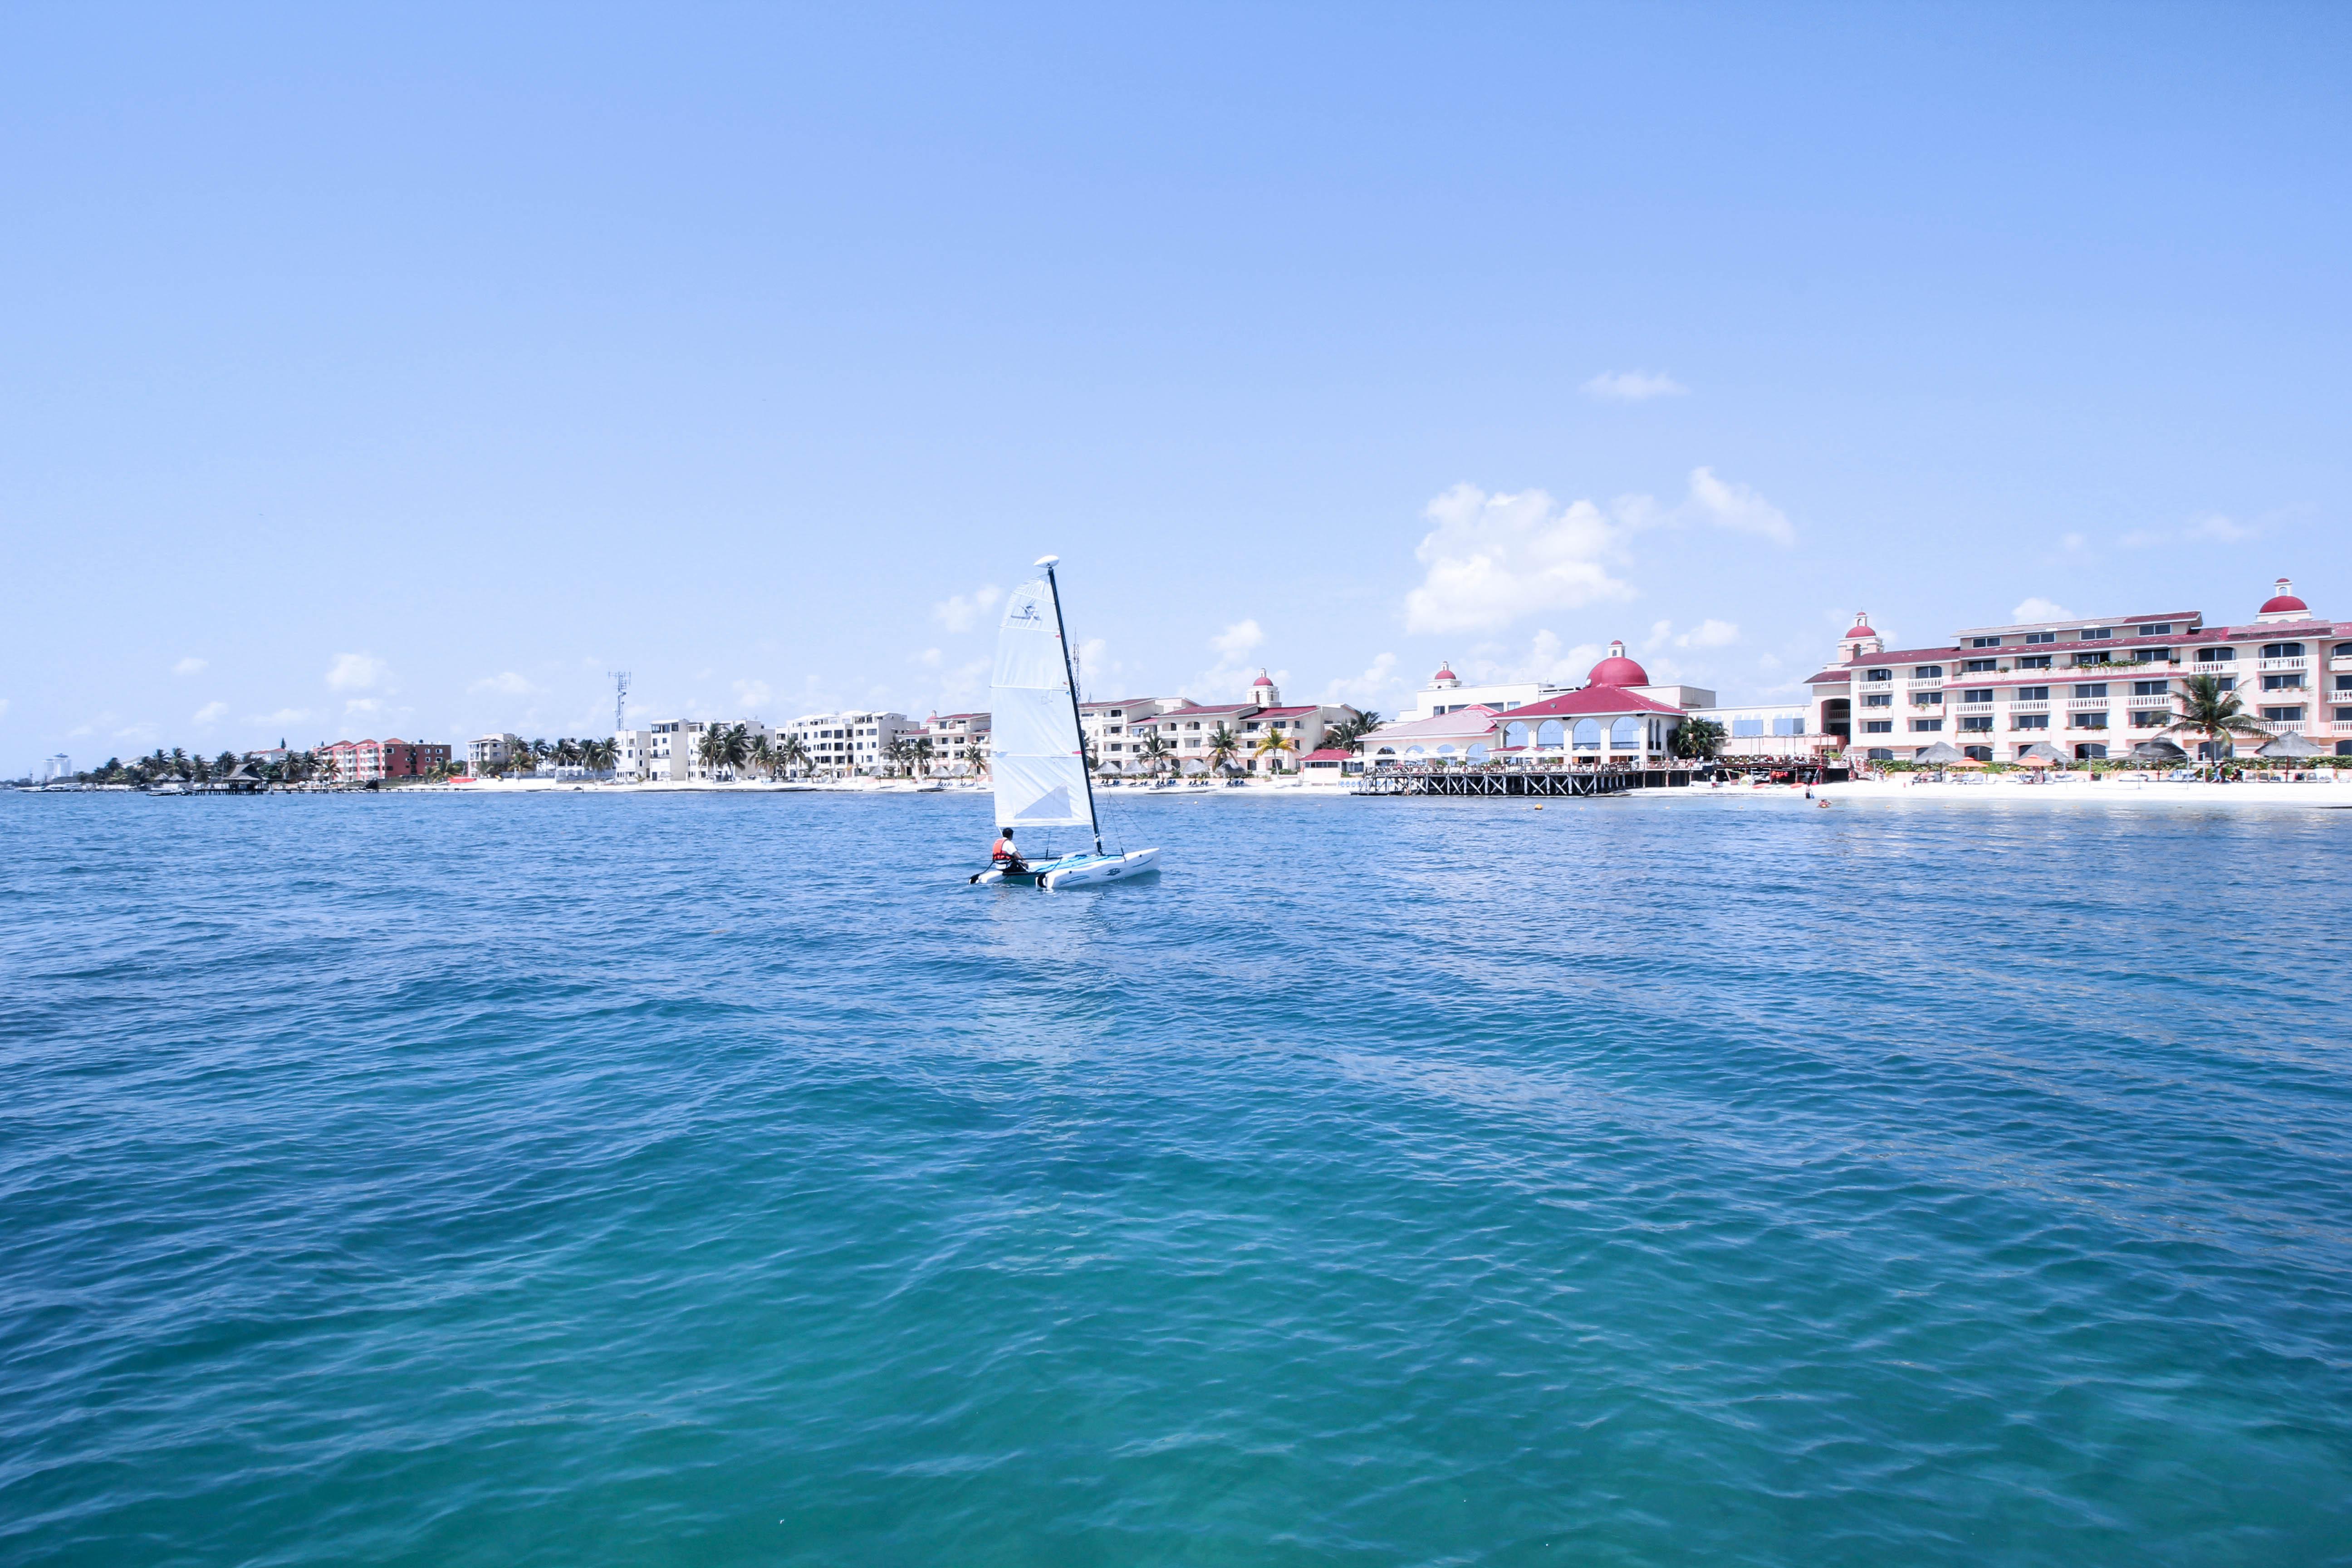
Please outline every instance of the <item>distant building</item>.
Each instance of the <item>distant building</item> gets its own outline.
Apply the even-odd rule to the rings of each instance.
[[[1135,752],[1144,736],[1152,731],[1145,722],[1182,700],[1139,697],[1079,703],[1078,710],[1082,736],[1100,772],[1143,772],[1143,764]]]
[[[332,782],[345,784],[375,782],[386,779],[425,776],[437,767],[448,764],[452,752],[447,744],[402,741],[396,737],[384,740],[341,741],[315,747],[312,754],[326,767]]]
[[[839,712],[810,715],[794,720],[786,729],[800,738],[810,757],[812,770],[822,778],[880,773],[891,765],[887,758],[890,746],[922,728],[902,712],[882,710],[846,710]]]
[[[984,754],[992,723],[991,715],[986,710],[930,715],[921,726],[904,736],[909,740],[929,740],[932,748],[929,766],[934,772],[958,775],[970,773],[977,758]]]
[[[479,777],[499,770],[515,757],[522,743],[520,737],[511,732],[500,732],[481,736],[469,742],[467,749],[467,771],[470,775]]]
[[[1262,669],[1244,700],[1229,704],[1202,704],[1186,700],[1164,701],[1139,723],[1128,721],[1129,750],[1120,757],[1098,753],[1108,770],[1138,773],[1148,770],[1134,754],[1134,745],[1152,735],[1160,737],[1175,769],[1186,772],[1206,771],[1208,744],[1221,725],[1230,730],[1240,743],[1232,765],[1234,770],[1253,774],[1298,771],[1308,755],[1318,750],[1328,729],[1357,716],[1359,710],[1345,704],[1285,705],[1275,681]],[[1258,755],[1257,745],[1268,734],[1279,734],[1291,743],[1284,752]]]
[[[35,774],[36,782],[46,783],[70,777],[73,771],[68,754],[59,753],[45,759],[37,765]]]
[[[1889,650],[1864,615],[1839,642],[1840,660],[1811,677],[1813,727],[1869,760],[1901,760],[1946,740],[1977,761],[2011,761],[2039,742],[2075,760],[2104,759],[2165,733],[2177,718],[2188,679],[2209,674],[2239,694],[2249,715],[2273,734],[2292,732],[2352,757],[2352,625],[2316,616],[2282,577],[2250,622],[2209,627],[2201,612],[2181,610],[1964,628],[1947,645]],[[2181,736],[2181,744],[2208,757],[2224,743]]]

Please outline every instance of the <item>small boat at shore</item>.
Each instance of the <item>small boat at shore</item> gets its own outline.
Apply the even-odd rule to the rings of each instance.
[[[1048,554],[1036,563],[1045,574],[1013,591],[1001,626],[992,686],[991,765],[997,826],[1015,829],[1084,826],[1092,835],[1093,849],[1020,865],[1018,869],[993,867],[971,878],[971,883],[1034,886],[1045,890],[1108,883],[1157,872],[1160,850],[1113,851],[1105,849],[1087,762],[1055,571],[1058,558]]]

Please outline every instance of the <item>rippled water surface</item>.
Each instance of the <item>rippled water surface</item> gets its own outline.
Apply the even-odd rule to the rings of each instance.
[[[990,833],[982,799],[593,795],[226,800],[0,796],[0,1560],[13,1564],[2315,1563],[2352,1560],[2352,1089],[2344,1022],[2352,813],[1734,800],[1675,796],[1585,804],[1182,798],[1128,805],[1121,832],[1169,852],[1159,881],[1063,896],[962,887]]]

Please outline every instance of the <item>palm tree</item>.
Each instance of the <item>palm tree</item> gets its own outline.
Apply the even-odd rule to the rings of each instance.
[[[189,759],[184,749],[175,747],[170,754],[169,763],[171,773],[175,776],[184,778],[188,777],[190,773]]]
[[[1278,774],[1281,771],[1283,752],[1297,751],[1297,742],[1286,731],[1269,728],[1253,748],[1253,756],[1271,756],[1270,771]]]
[[[908,766],[910,755],[910,743],[903,738],[894,738],[882,746],[882,756],[889,772],[895,773]]]
[[[715,778],[719,770],[725,764],[727,727],[718,723],[705,723],[697,745],[697,758],[708,774]]]
[[[968,737],[966,747],[966,760],[974,778],[988,776],[990,770],[988,736],[973,734]]]
[[[1241,749],[1240,739],[1224,721],[1220,721],[1208,738],[1203,759],[1210,769],[1222,772],[1229,771]]]
[[[1726,734],[1723,725],[1712,720],[1685,718],[1672,732],[1669,742],[1672,755],[1685,760],[1711,760],[1719,754]]]
[[[1325,744],[1354,753],[1360,753],[1364,737],[1379,728],[1385,721],[1377,710],[1364,710],[1328,728],[1324,736]]]
[[[929,736],[919,736],[907,743],[908,756],[917,777],[926,776],[935,751],[933,742]]]
[[[752,739],[749,748],[750,765],[763,776],[772,777],[774,770],[774,749],[766,734]]]
[[[810,764],[810,754],[803,739],[798,734],[789,734],[782,737],[772,750],[773,766],[789,772],[807,769]]]
[[[1154,731],[1136,745],[1136,753],[1142,762],[1148,773],[1156,775],[1163,772],[1171,754],[1171,750],[1164,740]]]
[[[2236,695],[2222,684],[2221,678],[2209,674],[2189,676],[2181,696],[2182,710],[2165,731],[2188,731],[2202,733],[2217,743],[2215,781],[2221,779],[2218,760],[2233,752],[2230,735],[2267,736],[2269,731],[2244,709]]]

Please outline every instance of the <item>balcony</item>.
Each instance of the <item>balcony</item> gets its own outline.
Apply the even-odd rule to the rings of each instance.
[[[2046,700],[2032,700],[2013,701],[2007,705],[2007,711],[2012,714],[2032,713],[2044,713],[2050,710],[2050,702]]]
[[[2238,661],[2234,659],[2210,660],[2199,660],[2188,668],[2188,673],[2199,675],[2232,675],[2238,671]]]
[[[2273,658],[2261,658],[2256,661],[2257,669],[2261,672],[2285,671],[2298,671],[2305,669],[2310,662],[2308,658],[2299,656]]]
[[[2330,671],[2352,673],[2352,655],[2336,655],[2328,660],[2327,667]]]
[[[2106,697],[2082,697],[2067,699],[2065,706],[2070,712],[2096,711],[2104,710],[2116,705],[2117,699]]]

